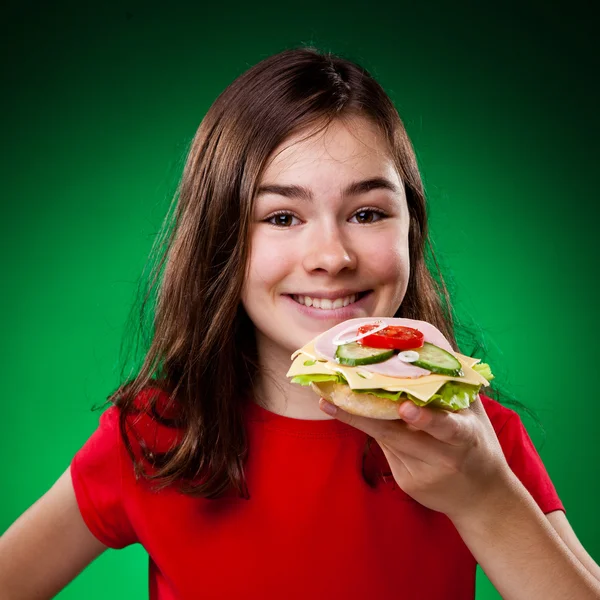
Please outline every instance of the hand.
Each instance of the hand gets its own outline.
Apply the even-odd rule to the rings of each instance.
[[[402,420],[381,420],[352,415],[321,398],[320,403],[321,410],[373,437],[383,450],[397,485],[418,502],[433,510],[445,513],[451,518],[458,518],[476,508],[484,509],[484,504],[489,495],[510,487],[511,473],[494,430],[479,397],[468,409],[455,413],[443,410],[417,406],[410,401],[406,401],[399,405],[399,414]]]

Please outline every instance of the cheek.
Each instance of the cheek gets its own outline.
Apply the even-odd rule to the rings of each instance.
[[[410,264],[408,242],[405,236],[391,235],[389,236],[381,236],[376,244],[369,245],[369,251],[364,254],[362,258],[363,265],[371,273],[376,274],[381,283],[396,283],[402,286],[403,282],[407,282],[410,269]]]
[[[290,251],[290,245],[282,243],[276,239],[269,239],[269,236],[258,236],[253,237],[245,282],[243,297],[249,302],[255,295],[267,293],[286,277],[293,269],[295,262],[294,253]]]

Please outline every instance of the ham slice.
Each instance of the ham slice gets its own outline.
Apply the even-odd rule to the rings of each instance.
[[[336,363],[335,354],[337,348],[332,341],[342,332],[355,325],[357,334],[360,326],[373,323],[379,320],[384,322],[388,325],[403,326],[415,328],[423,333],[425,341],[440,347],[454,355],[452,347],[439,330],[428,322],[403,318],[393,318],[358,318],[345,321],[326,331],[317,338],[314,344],[315,351],[322,358]],[[361,366],[360,369],[392,377],[405,378],[416,378],[432,374],[428,370],[403,362],[395,356],[383,362],[369,365]],[[349,338],[353,335],[349,333],[342,338]]]

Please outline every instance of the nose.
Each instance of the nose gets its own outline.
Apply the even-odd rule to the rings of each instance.
[[[321,271],[330,275],[336,275],[344,269],[348,269],[352,270],[356,268],[357,258],[348,240],[344,238],[343,234],[337,226],[329,226],[315,229],[312,236],[307,242],[303,259],[303,267],[309,272]]]

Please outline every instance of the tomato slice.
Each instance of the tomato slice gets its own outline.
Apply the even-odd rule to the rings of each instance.
[[[372,335],[368,335],[358,341],[358,344],[368,347],[390,349],[406,350],[423,347],[424,342],[424,337],[423,333],[416,329],[403,326],[389,326],[384,329],[379,331]],[[359,334],[366,333],[377,326],[374,325],[365,325],[358,328]]]

